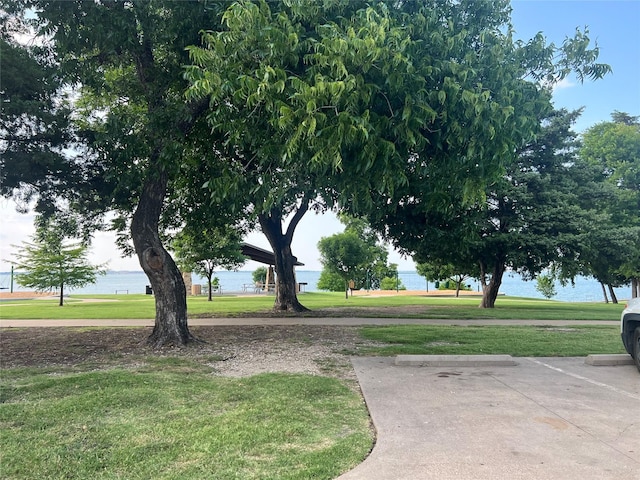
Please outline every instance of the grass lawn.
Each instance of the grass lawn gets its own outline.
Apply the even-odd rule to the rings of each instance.
[[[380,317],[448,319],[531,319],[552,320],[556,319],[595,320],[617,320],[624,305],[579,302],[575,303],[509,297],[499,298],[494,309],[478,309],[479,298],[437,298],[420,296],[352,297],[347,300],[341,293],[313,293],[300,294],[300,301],[312,311],[307,315]],[[97,318],[118,318],[122,319],[151,318],[155,316],[154,298],[146,295],[71,295],[63,307],[59,307],[56,300],[0,301],[0,318],[24,319]],[[269,312],[273,304],[273,296],[217,296],[211,303],[204,297],[188,297],[189,316],[223,316],[256,315]]]
[[[625,353],[618,327],[606,326],[541,327],[527,326],[468,326],[464,327],[417,325],[402,325],[398,326],[362,327],[360,331],[364,338],[387,344],[382,346],[360,347],[358,355],[438,354],[507,354],[518,357],[531,356],[537,357],[570,356],[586,356],[590,354],[606,354]]]
[[[238,380],[211,375],[211,368],[182,359],[168,358],[158,365],[96,371],[75,371],[68,369],[3,369],[0,410],[1,476],[5,479],[99,479],[103,478],[150,479],[332,479],[361,462],[373,445],[366,408],[358,395],[337,379],[310,375],[264,374]]]

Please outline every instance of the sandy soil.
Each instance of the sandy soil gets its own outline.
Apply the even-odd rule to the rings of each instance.
[[[388,296],[437,296],[448,297],[455,296],[456,290],[401,290],[397,291],[393,290],[373,290],[369,291],[361,290],[353,291],[353,296],[369,296],[373,297]],[[459,296],[482,296],[480,292],[460,290]]]
[[[54,293],[46,292],[39,292],[27,291],[11,292],[4,290],[0,290],[0,299],[17,299],[46,298],[58,298],[58,294]]]

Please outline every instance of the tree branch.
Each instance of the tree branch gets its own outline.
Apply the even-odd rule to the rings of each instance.
[[[290,244],[292,240],[293,234],[297,226],[309,208],[309,200],[303,198],[302,204],[297,210],[287,228],[285,236],[289,244]]]

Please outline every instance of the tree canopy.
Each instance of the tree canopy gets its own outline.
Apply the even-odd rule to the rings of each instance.
[[[576,134],[571,131],[571,126],[579,112],[558,111],[549,116],[537,138],[519,149],[517,159],[507,166],[504,174],[485,189],[485,201],[469,204],[453,191],[449,194],[447,211],[426,210],[421,205],[425,200],[416,193],[414,200],[398,207],[393,215],[377,219],[397,245],[412,255],[416,261],[452,265],[457,272],[469,274],[479,279],[483,287],[482,307],[493,307],[506,268],[519,272],[526,278],[531,278],[555,261],[572,262],[578,254],[583,238],[583,227],[589,217],[580,207],[580,193],[586,194],[586,189],[577,187],[582,169],[577,160],[575,145]],[[412,180],[413,192],[418,192],[423,182],[430,182],[430,178],[416,177]]]
[[[591,168],[596,181],[605,183],[600,188],[608,192],[603,201],[597,202],[589,201],[589,207],[597,210],[599,218],[589,238],[584,254],[584,274],[593,276],[604,285],[608,285],[613,300],[616,301],[613,287],[632,283],[632,297],[640,296],[640,123],[637,118],[622,112],[613,112],[611,122],[601,122],[588,129],[583,136],[583,144],[580,150],[580,156]]]
[[[23,211],[28,209],[32,201],[38,201],[37,210],[44,212],[51,211],[57,193],[73,185],[75,178],[74,169],[62,151],[73,139],[70,124],[70,110],[64,98],[60,76],[54,65],[47,61],[41,48],[18,45],[10,36],[7,22],[0,22],[4,28],[0,37],[0,73],[0,100],[2,107],[0,114],[0,195],[15,197]]]
[[[367,212],[381,196],[387,198],[407,182],[407,170],[421,171],[435,180],[423,194],[432,208],[442,208],[449,189],[460,191],[465,199],[478,197],[485,182],[497,175],[516,147],[534,133],[540,113],[549,107],[549,98],[541,82],[555,83],[574,69],[580,77],[597,78],[608,71],[608,66],[596,64],[597,50],[589,50],[587,32],[579,32],[560,47],[546,44],[541,34],[527,43],[513,42],[508,1],[455,2],[447,0],[416,2],[340,0],[287,2],[235,1],[223,14],[223,28],[203,34],[203,45],[188,48],[193,65],[185,73],[191,84],[187,98],[210,100],[209,123],[234,153],[234,159],[225,170],[228,174],[208,183],[214,191],[230,192],[255,214],[276,255],[279,279],[278,308],[301,309],[294,294],[290,246],[295,227],[310,205],[321,209],[338,204],[355,212]],[[289,213],[294,217],[284,232],[282,223]]]
[[[361,214],[409,205],[417,196],[409,186],[414,178],[430,179],[420,184],[420,206],[428,211],[447,212],[454,191],[457,204],[466,204],[483,196],[486,187],[512,159],[514,152],[534,135],[539,119],[550,109],[548,87],[574,70],[580,78],[599,78],[609,67],[597,63],[597,48],[590,50],[588,32],[578,32],[559,46],[547,43],[541,34],[527,42],[514,42],[507,0],[428,0],[416,2],[348,0],[214,1],[95,2],[43,0],[8,0],[7,11],[31,24],[48,43],[48,53],[64,83],[80,93],[73,106],[81,146],[72,162],[77,179],[64,189],[66,204],[91,222],[110,210],[119,213],[112,227],[123,233],[130,230],[135,252],[156,293],[156,324],[149,341],[152,345],[183,344],[193,339],[187,327],[186,302],[181,274],[165,247],[164,228],[191,223],[202,228],[227,216],[212,219],[193,206],[217,202],[260,226],[274,248],[279,285],[275,308],[302,309],[295,295],[291,242],[297,224],[308,209],[343,208]]]
[[[77,212],[95,228],[107,212],[117,213],[112,227],[128,240],[121,243],[131,252],[135,251],[155,293],[156,307],[156,325],[148,342],[154,345],[183,344],[192,340],[187,324],[184,284],[178,268],[163,244],[164,225],[184,222],[191,209],[172,196],[177,192],[184,193],[190,181],[197,182],[189,187],[192,191],[200,190],[203,181],[194,158],[218,158],[210,142],[188,142],[198,130],[198,118],[206,106],[183,100],[187,84],[183,77],[183,67],[188,61],[186,46],[199,42],[199,31],[203,24],[219,24],[220,4],[213,2],[159,0],[151,2],[99,2],[40,0],[10,0],[5,7],[14,20],[28,24],[46,45],[49,57],[64,85],[78,93],[73,105],[78,141],[74,158],[69,159],[75,175],[74,181],[59,192],[67,201],[62,206]],[[162,218],[168,205],[172,205],[171,216]]]

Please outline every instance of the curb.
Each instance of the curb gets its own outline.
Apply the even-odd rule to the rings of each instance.
[[[626,354],[590,354],[585,359],[585,364],[593,366],[606,366],[629,365],[634,365],[634,360],[630,355]]]

